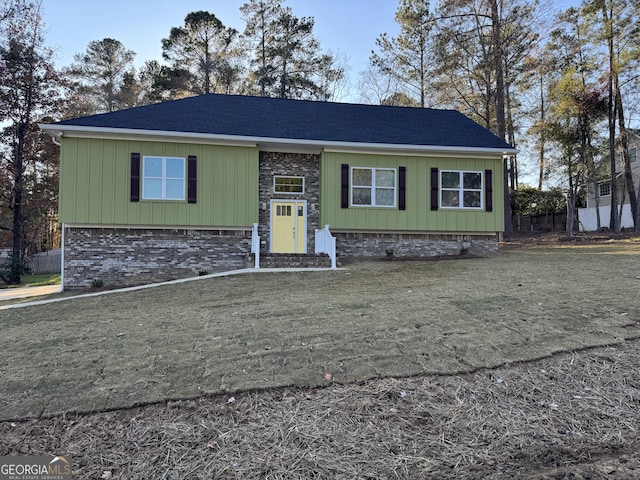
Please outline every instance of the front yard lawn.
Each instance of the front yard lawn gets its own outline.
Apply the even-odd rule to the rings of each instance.
[[[204,395],[289,385],[310,386],[363,381],[369,378],[426,374],[453,374],[548,356],[555,352],[612,344],[639,336],[640,304],[637,300],[640,255],[637,242],[602,246],[509,250],[487,258],[440,261],[355,262],[342,271],[287,273],[262,273],[218,278],[0,312],[4,343],[0,353],[0,416],[5,419],[55,414],[68,411],[88,412]]]
[[[74,479],[166,478],[187,479],[430,478],[464,480],[518,478],[545,480],[553,478],[639,478],[640,366],[639,241],[561,248],[512,247],[491,258],[429,262],[366,262],[350,264],[348,271],[290,274],[265,273],[205,280],[192,283],[2,311],[3,347],[0,351],[0,412],[3,419],[31,416],[24,421],[0,421],[0,455],[71,455]],[[102,413],[54,413],[97,410]]]

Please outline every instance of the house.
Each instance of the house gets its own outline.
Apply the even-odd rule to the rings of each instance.
[[[601,163],[606,172],[598,182],[590,183],[587,187],[587,207],[578,209],[579,227],[580,231],[596,231],[598,228],[596,211],[599,209],[600,216],[600,228],[608,227],[611,209],[611,176],[608,155]],[[621,214],[621,228],[634,228],[629,196],[624,175],[624,160],[619,156],[616,163],[618,195],[618,205],[622,207]],[[640,147],[640,130],[629,130],[629,152],[632,175],[636,193],[640,193],[640,163],[638,159],[638,151]]]
[[[127,285],[196,275],[205,272],[244,267],[248,257],[282,254],[313,257],[317,252],[329,252],[334,238],[338,256],[432,255],[459,254],[462,249],[478,254],[497,251],[498,235],[504,228],[503,191],[503,157],[516,151],[508,144],[456,111],[209,94],[40,126],[61,144],[59,217],[63,225],[63,280],[65,288],[87,287],[97,278],[106,285]]]

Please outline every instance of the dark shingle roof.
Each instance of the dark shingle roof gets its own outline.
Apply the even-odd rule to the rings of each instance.
[[[96,128],[95,127],[217,135],[225,135],[271,139],[286,139],[337,142],[401,145],[483,148],[511,150],[512,147],[490,132],[457,111],[294,100],[258,97],[209,94],[103,114],[62,121],[54,125]]]

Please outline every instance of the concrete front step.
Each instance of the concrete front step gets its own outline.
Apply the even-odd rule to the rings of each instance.
[[[328,255],[324,254],[260,254],[260,268],[331,268],[331,260]],[[250,268],[255,266],[254,254],[247,256],[246,266]]]

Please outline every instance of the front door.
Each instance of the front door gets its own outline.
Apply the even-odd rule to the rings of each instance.
[[[306,253],[306,202],[302,201],[278,201],[274,200],[271,204],[271,253]]]

